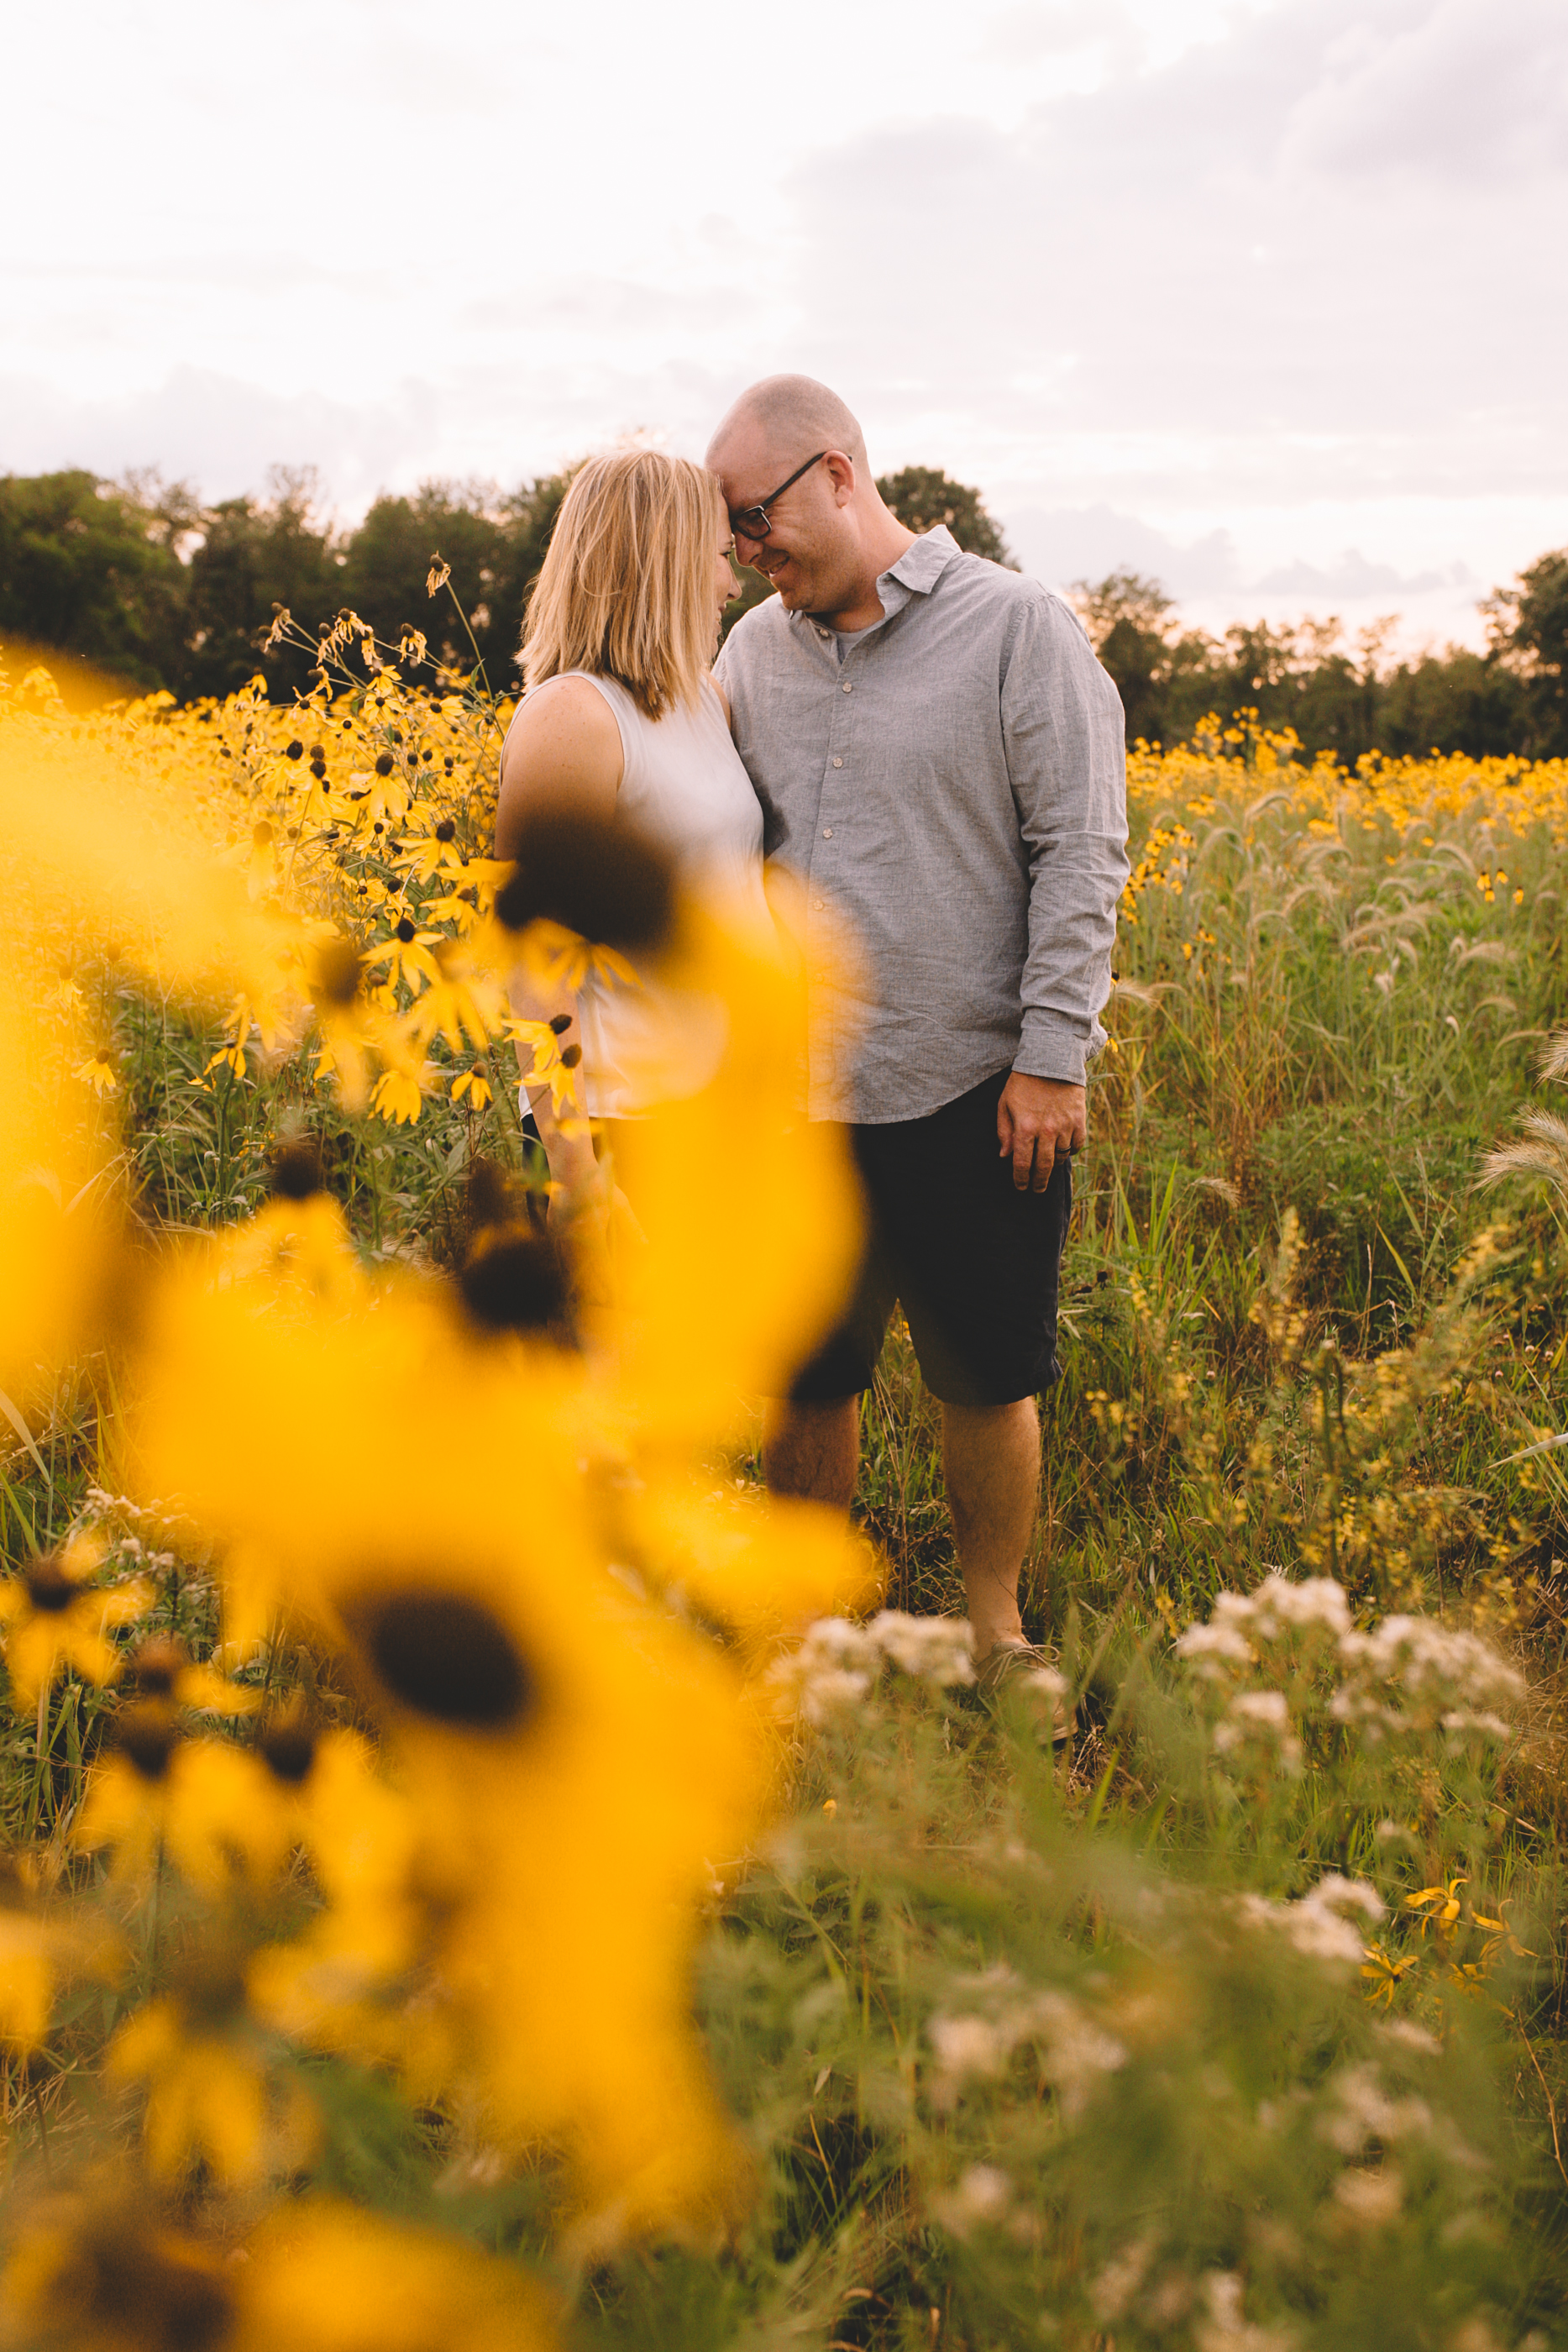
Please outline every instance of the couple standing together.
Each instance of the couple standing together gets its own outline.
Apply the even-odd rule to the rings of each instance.
[[[661,835],[693,874],[761,898],[763,856],[791,877],[810,951],[852,929],[860,959],[810,984],[806,1116],[843,1123],[866,1197],[869,1239],[858,1285],[840,1323],[768,1413],[763,1464],[770,1489],[848,1509],[857,1480],[860,1396],[870,1384],[894,1302],[903,1304],[923,1378],[941,1405],[944,1468],[983,1691],[1043,1662],[1023,1639],[1017,1589],[1034,1520],[1040,1465],[1037,1395],[1054,1381],[1059,1273],[1071,1197],[1071,1155],[1086,1140],[1085,1062],[1100,1046],[1118,899],[1127,875],[1123,708],[1071,613],[1038,583],[961,550],[943,526],[915,536],[881,500],[854,415],[825,385],[790,374],[753,385],[718,425],[704,467],[642,450],[591,460],[574,478],[530,606],[522,659],[528,690],[503,751],[497,855],[510,856],[532,813],[566,804]],[[589,991],[551,1012],[571,1016],[592,1118],[632,1118],[652,1107],[627,1038],[636,999]],[[528,1089],[554,1180],[570,1191],[592,1178],[591,1141],[556,1126],[548,1088]],[[731,550],[778,591],[737,622],[713,665],[722,612],[735,593]]]

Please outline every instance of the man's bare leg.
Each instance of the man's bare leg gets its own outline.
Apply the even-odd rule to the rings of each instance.
[[[978,1664],[1000,1643],[1023,1639],[1017,1595],[1021,1569],[1033,1528],[1039,1494],[1040,1442],[1037,1403],[1032,1397],[998,1407],[942,1406],[944,1470]]]
[[[762,1464],[768,1488],[773,1494],[829,1504],[847,1512],[853,1497],[859,1467],[859,1398],[854,1396],[821,1402],[768,1402],[766,1410]]]

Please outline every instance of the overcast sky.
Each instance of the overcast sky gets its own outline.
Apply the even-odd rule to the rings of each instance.
[[[82,0],[70,11],[35,9],[7,30],[9,225],[0,372],[0,470],[155,466],[216,496],[261,486],[270,463],[315,463],[338,512],[435,474],[519,480],[639,426],[696,456],[727,400],[754,375],[792,366],[827,377],[862,415],[877,467],[933,463],[979,487],[1026,565],[1058,584],[1125,562],[1161,577],[1197,619],[1404,612],[1410,635],[1478,635],[1475,599],[1568,533],[1568,5],[1547,0],[847,0],[805,14],[694,0],[544,9],[533,0]]]

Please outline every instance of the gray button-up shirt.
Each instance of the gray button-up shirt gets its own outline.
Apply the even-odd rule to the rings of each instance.
[[[764,808],[766,852],[795,876],[804,898],[809,1004],[807,1115],[878,1124],[925,1116],[1003,1068],[1077,1083],[1104,1039],[1096,1016],[1108,996],[1116,905],[1127,877],[1124,719],[1119,697],[1071,612],[1039,583],[962,551],[940,525],[915,541],[877,583],[884,617],[842,654],[834,632],[771,598],[736,624],[715,668],[731,701],[736,742]],[[828,944],[847,914],[862,955],[846,964]]]

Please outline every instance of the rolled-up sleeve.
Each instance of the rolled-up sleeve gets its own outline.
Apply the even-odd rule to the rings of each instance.
[[[1124,711],[1119,695],[1067,607],[1043,593],[1019,604],[1004,650],[1000,703],[1008,770],[1030,870],[1028,950],[1021,986],[1022,1032],[1013,1067],[1025,1074],[1082,1084],[1088,1061],[1105,1042],[1098,1016],[1109,994],[1118,902],[1128,876]]]

